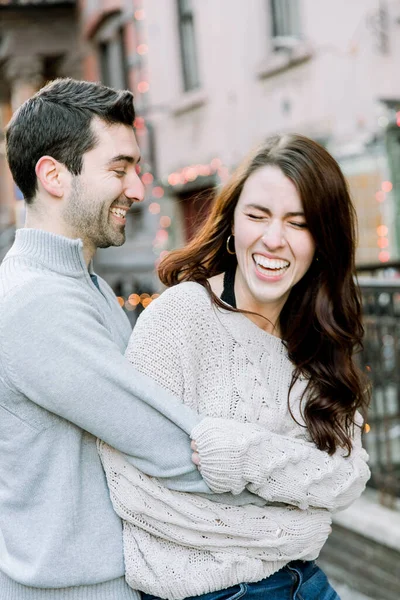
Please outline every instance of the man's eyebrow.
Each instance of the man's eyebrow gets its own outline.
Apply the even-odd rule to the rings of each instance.
[[[139,163],[141,157],[140,157],[136,160],[133,156],[129,155],[117,155],[109,160],[108,163],[109,165],[118,162],[126,162],[130,164],[135,164]]]

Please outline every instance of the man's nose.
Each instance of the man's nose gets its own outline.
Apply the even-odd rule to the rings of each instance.
[[[145,194],[145,189],[143,184],[138,174],[135,171],[127,176],[126,181],[126,185],[124,191],[126,197],[136,202],[143,202]]]

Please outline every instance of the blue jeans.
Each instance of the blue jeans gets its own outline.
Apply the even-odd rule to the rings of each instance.
[[[186,600],[310,600],[340,600],[339,596],[330,585],[325,574],[314,562],[293,561],[279,571],[262,581],[254,583],[242,583],[223,590],[188,598]],[[161,600],[157,597],[142,593],[142,600]]]

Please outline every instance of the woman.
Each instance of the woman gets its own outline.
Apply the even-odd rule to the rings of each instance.
[[[301,135],[274,137],[245,161],[218,195],[207,222],[189,246],[170,253],[160,266],[160,279],[169,289],[142,314],[132,335],[126,356],[138,368],[199,412],[215,418],[211,434],[207,417],[192,433],[196,461],[208,486],[220,495],[206,496],[176,492],[137,471],[118,453],[101,442],[99,446],[115,509],[124,521],[124,544],[128,583],[153,597],[177,600],[194,596],[210,599],[235,598],[296,598],[306,600],[332,600],[338,597],[314,561],[329,534],[332,512],[346,507],[360,495],[370,474],[361,445],[361,412],[366,406],[365,384],[351,357],[361,343],[362,332],[359,295],[354,281],[355,217],[345,180],[336,162],[321,146]],[[235,420],[235,432],[227,434],[225,430],[226,419]]]

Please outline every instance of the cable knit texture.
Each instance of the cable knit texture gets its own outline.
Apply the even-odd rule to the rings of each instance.
[[[369,475],[366,452],[361,448],[360,429],[356,428],[353,453],[347,459],[341,450],[332,457],[318,450],[308,437],[299,410],[299,400],[306,381],[297,381],[291,397],[291,408],[299,424],[290,415],[287,405],[287,393],[293,369],[281,340],[263,331],[245,316],[214,307],[204,287],[191,281],[169,289],[142,314],[132,335],[126,354],[135,367],[203,415],[208,415],[192,431],[192,438],[197,441],[201,460],[201,472],[212,491],[224,493],[221,497],[182,493],[166,489],[155,479],[144,475],[126,461],[123,455],[100,441],[99,446],[115,510],[124,519],[124,546],[127,580],[132,587],[161,597],[175,600],[225,588],[244,581],[257,581],[272,574],[294,559],[312,560],[317,557],[330,532],[331,511],[345,507],[361,494]]]

